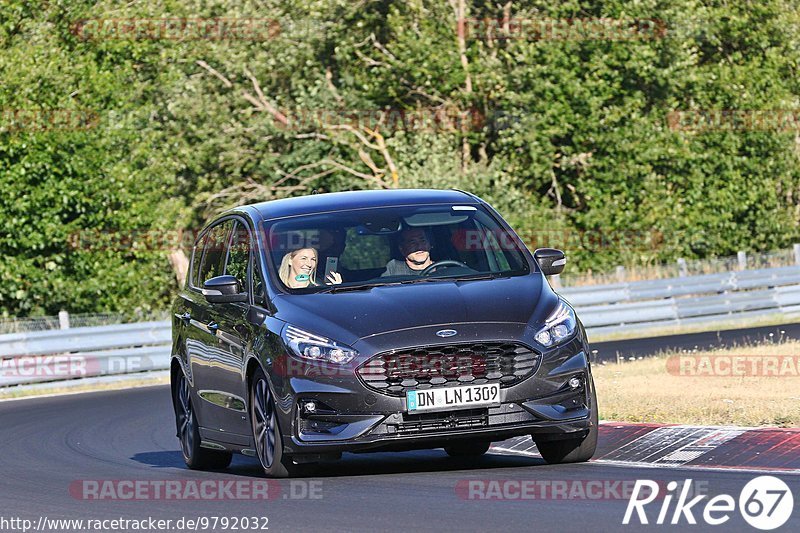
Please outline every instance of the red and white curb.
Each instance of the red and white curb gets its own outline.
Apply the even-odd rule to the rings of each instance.
[[[592,461],[611,465],[707,469],[728,469],[778,472],[784,474],[800,474],[800,428],[762,428],[643,424],[605,422],[600,424],[600,430],[597,451]],[[489,452],[495,454],[540,457],[530,437],[523,436],[510,439],[492,446]]]

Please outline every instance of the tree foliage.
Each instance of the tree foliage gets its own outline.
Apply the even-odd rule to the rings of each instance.
[[[210,215],[234,204],[311,192],[386,187],[456,187],[475,192],[496,206],[531,244],[565,247],[573,268],[603,270],[617,264],[639,264],[785,247],[798,238],[800,183],[797,124],[778,129],[686,131],[670,127],[670,113],[715,110],[794,111],[798,108],[800,47],[795,1],[617,0],[495,3],[478,0],[296,0],[292,1],[166,0],[155,2],[6,0],[0,10],[0,153],[0,315],[51,314],[62,308],[82,312],[117,311],[134,314],[164,307],[176,285],[169,258],[182,244],[153,245],[152,232],[199,228]],[[216,18],[235,20],[271,19],[259,38],[138,38],[128,33],[81,33],[81,21]],[[657,21],[663,32],[640,39],[540,38],[502,30],[513,21],[599,19]],[[71,111],[84,122],[56,124],[53,111]],[[426,125],[412,124],[409,117],[436,118]]]

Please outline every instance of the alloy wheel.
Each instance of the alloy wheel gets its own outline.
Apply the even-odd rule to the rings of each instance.
[[[189,385],[185,377],[181,376],[178,386],[178,431],[182,449],[184,456],[188,458],[192,457],[194,446],[194,416],[191,403]]]
[[[267,382],[263,379],[259,379],[255,384],[254,391],[253,414],[254,434],[255,438],[256,450],[264,468],[270,468],[273,464],[275,452],[276,432],[276,416],[271,399],[271,395]]]

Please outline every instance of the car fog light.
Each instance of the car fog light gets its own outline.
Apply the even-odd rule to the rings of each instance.
[[[576,389],[580,387],[581,383],[581,381],[578,377],[574,377],[569,380],[568,384],[572,389]]]
[[[304,403],[303,408],[305,413],[312,413],[316,412],[316,405],[313,401],[309,401]]]

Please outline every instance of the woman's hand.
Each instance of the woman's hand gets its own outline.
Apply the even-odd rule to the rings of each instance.
[[[342,279],[340,274],[336,272],[331,272],[326,279],[326,282],[331,285],[337,285],[342,283]]]

